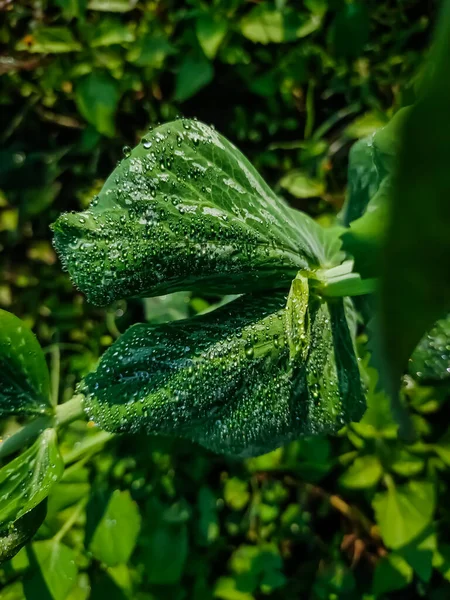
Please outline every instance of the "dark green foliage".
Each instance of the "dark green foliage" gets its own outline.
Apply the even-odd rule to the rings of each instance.
[[[430,22],[436,18],[434,1],[355,2],[311,0],[301,2],[144,2],[133,0],[45,0],[41,3],[7,2],[0,30],[7,58],[2,60],[0,190],[0,306],[22,317],[38,336],[50,367],[53,398],[70,399],[76,383],[94,369],[106,349],[133,323],[148,321],[138,327],[152,329],[173,318],[187,318],[216,305],[221,299],[202,290],[154,299],[116,301],[106,310],[88,305],[60,269],[50,243],[49,225],[64,211],[85,211],[122,155],[122,146],[135,146],[151,126],[183,115],[211,123],[243,152],[276,193],[281,191],[292,204],[329,225],[342,205],[345,193],[347,156],[353,141],[371,134],[404,105],[411,104],[428,49]],[[358,319],[358,348],[369,408],[361,421],[343,429],[339,437],[306,437],[264,456],[237,461],[210,453],[186,441],[133,434],[113,438],[92,424],[75,423],[58,434],[66,472],[50,491],[48,513],[34,540],[0,568],[1,600],[128,600],[252,600],[266,598],[277,600],[348,600],[402,598],[440,600],[450,596],[450,547],[448,543],[450,446],[446,356],[445,321],[439,322],[413,353],[401,392],[410,409],[417,434],[416,444],[399,442],[387,397],[376,388],[377,373],[367,365],[366,330]],[[0,548],[13,552],[39,527],[43,502],[1,532]],[[356,185],[351,193],[361,194],[359,210],[347,212],[346,224],[359,217],[373,194]],[[1,436],[14,431],[26,417],[2,419]],[[99,510],[93,510],[93,498],[100,497]],[[351,153],[364,152],[362,141]],[[288,346],[295,356],[297,342]]]

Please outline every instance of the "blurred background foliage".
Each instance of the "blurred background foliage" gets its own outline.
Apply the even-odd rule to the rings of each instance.
[[[170,297],[116,303],[106,310],[89,306],[61,270],[51,245],[49,225],[64,210],[85,208],[122,155],[124,146],[133,146],[148,128],[182,115],[207,121],[236,144],[252,161],[272,186],[295,206],[326,222],[332,220],[345,201],[348,153],[353,142],[382,126],[399,108],[414,101],[416,85],[426,58],[436,5],[430,0],[336,0],[270,1],[218,0],[213,2],[164,0],[0,0],[2,14],[0,68],[0,306],[17,314],[33,327],[46,351],[52,374],[52,385],[63,400],[71,397],[77,381],[92,369],[102,352],[134,321],[158,322],[197,314],[221,299],[178,293]],[[408,447],[398,441],[385,397],[375,391],[376,373],[362,361],[369,390],[369,409],[361,423],[346,428],[338,438],[303,439],[263,457],[242,462],[227,460],[182,441],[131,436],[113,440],[90,424],[73,424],[66,434],[63,447],[67,470],[48,501],[48,514],[33,544],[0,569],[0,599],[79,600],[88,599],[189,600],[318,599],[426,598],[439,600],[450,597],[449,475],[450,445],[448,381],[427,382],[423,365],[413,367],[403,386],[420,439]]]

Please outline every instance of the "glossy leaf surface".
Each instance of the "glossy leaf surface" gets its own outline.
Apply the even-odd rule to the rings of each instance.
[[[10,559],[34,536],[44,520],[46,515],[46,502],[43,501],[12,524],[9,524],[0,531],[0,564],[5,561]]]
[[[409,372],[420,381],[429,382],[444,381],[450,379],[450,314],[447,317],[436,322],[432,329],[422,338],[413,353],[409,362]]]
[[[148,133],[142,141],[118,166],[108,179],[99,195],[85,212],[63,214],[54,225],[55,245],[74,282],[93,303],[104,305],[115,299],[137,296],[156,296],[179,290],[198,290],[222,293],[236,293],[288,286],[300,268],[309,272],[319,266],[328,267],[340,263],[339,241],[304,214],[291,209],[272,192],[253,167],[235,147],[213,129],[197,121],[179,120],[161,126]]]
[[[14,414],[42,414],[51,411],[49,375],[44,355],[40,346],[35,336],[27,326],[15,315],[0,309],[0,418]]]
[[[43,501],[48,495],[52,488],[62,475],[64,467],[63,462],[57,447],[55,429],[46,429],[30,448],[0,469],[0,525],[12,523],[27,513]]]
[[[141,324],[133,326],[106,352],[97,370],[86,378],[81,390],[85,395],[85,407],[90,418],[107,430],[121,432],[142,431],[175,435],[195,441],[216,452],[239,456],[249,456],[265,453],[299,436],[338,431],[344,423],[362,417],[364,402],[356,359],[341,300],[327,303],[306,294],[302,286],[296,303],[291,296],[287,307],[284,293],[242,297],[204,316],[156,326]],[[295,317],[301,332],[298,338],[292,335],[290,325]]]

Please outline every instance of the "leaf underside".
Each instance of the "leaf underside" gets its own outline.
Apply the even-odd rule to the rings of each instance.
[[[327,303],[303,293],[298,302],[308,302],[302,311],[296,308],[299,327],[304,333],[292,335],[293,302],[287,304],[284,292],[272,294],[244,296],[206,315],[162,325],[139,324],[132,327],[105,353],[96,371],[87,376],[80,389],[85,396],[84,404],[89,417],[106,430],[117,432],[145,431],[154,434],[171,434],[192,440],[218,453],[244,457],[265,453],[299,436],[335,432],[347,422],[361,418],[365,406],[357,364],[342,302],[338,301]]]
[[[106,305],[115,299],[139,296],[155,296],[181,290],[199,290],[225,294],[288,287],[299,270],[311,271],[318,267],[334,266],[340,261],[339,241],[306,215],[292,209],[274,194],[246,158],[229,142],[212,128],[197,121],[179,120],[161,126],[148,133],[138,146],[119,164],[85,213],[64,213],[53,226],[55,247],[77,287],[95,304]]]

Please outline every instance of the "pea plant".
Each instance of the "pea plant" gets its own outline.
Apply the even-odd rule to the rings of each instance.
[[[71,422],[85,418],[109,434],[145,432],[186,438],[216,452],[239,458],[259,456],[302,436],[334,435],[346,424],[360,420],[364,413],[367,378],[356,349],[357,327],[368,333],[370,359],[379,371],[380,386],[389,394],[401,435],[413,438],[414,428],[403,401],[400,376],[409,369],[426,380],[448,378],[449,270],[450,259],[447,152],[450,129],[447,113],[450,88],[443,82],[447,58],[437,37],[436,62],[426,93],[414,107],[400,111],[386,127],[354,145],[350,153],[348,202],[334,225],[326,228],[288,205],[273,192],[243,155],[213,128],[195,120],[181,119],[150,130],[135,149],[125,148],[124,157],[85,212],[62,214],[53,226],[55,247],[74,284],[92,303],[103,307],[118,299],[159,296],[183,290],[224,295],[227,301],[211,312],[188,319],[155,325],[146,323],[133,325],[106,351],[96,369],[79,382],[73,399],[58,405],[53,397],[44,354],[32,332],[15,315],[0,311],[0,416],[24,424],[0,443],[0,497],[0,560],[8,560],[33,537],[45,518],[47,496],[65,472],[58,441],[62,429]]]

